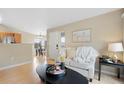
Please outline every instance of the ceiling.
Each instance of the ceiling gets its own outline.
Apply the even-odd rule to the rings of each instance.
[[[37,34],[42,33],[40,34],[45,34],[45,33],[47,29],[62,25],[77,21],[81,20],[95,16],[99,15],[116,10],[118,9],[114,8],[25,8],[13,8],[15,9],[9,8],[1,8],[0,11],[0,20],[1,24],[4,24],[15,28],[20,30],[21,31],[29,32],[30,33]]]

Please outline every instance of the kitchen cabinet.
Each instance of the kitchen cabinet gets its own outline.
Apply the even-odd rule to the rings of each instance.
[[[15,38],[15,43],[21,43],[21,34],[17,33],[16,32],[14,36]]]
[[[21,34],[20,33],[8,32],[0,32],[0,43],[5,43],[5,40],[7,44],[8,39],[10,39],[12,40],[9,40],[9,44],[10,42],[11,41],[11,43],[21,43]]]

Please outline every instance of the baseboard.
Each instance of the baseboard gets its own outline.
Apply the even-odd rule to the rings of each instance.
[[[103,73],[108,75],[117,76],[117,74],[112,72],[104,71],[106,70],[101,70],[101,73]],[[97,72],[100,70],[96,69],[94,70]],[[120,77],[124,77],[124,75],[121,74]]]
[[[11,68],[23,65],[31,63],[33,61],[25,61],[27,62],[18,63],[20,64],[15,64],[3,67],[0,68],[0,70],[10,69]]]

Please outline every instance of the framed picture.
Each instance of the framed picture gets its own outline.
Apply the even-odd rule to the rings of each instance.
[[[73,42],[90,42],[91,40],[91,33],[90,29],[87,29],[79,31],[74,31],[72,34],[72,38]]]

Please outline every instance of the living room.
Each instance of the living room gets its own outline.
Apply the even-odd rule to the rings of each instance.
[[[124,37],[124,8],[124,0],[0,0],[0,64],[0,92],[7,93],[46,93],[64,93],[68,92],[73,93],[102,93],[113,92],[111,93],[123,92],[124,76]]]
[[[88,8],[70,9],[63,9],[57,8],[59,9],[0,9],[1,19],[0,31],[1,31],[0,35],[1,39],[0,50],[3,54],[0,54],[0,83],[5,84],[7,83],[12,84],[18,83],[21,84],[34,84],[32,83],[38,84],[50,83],[57,84],[61,84],[63,80],[64,84],[124,84],[123,61],[123,44],[124,40],[123,29],[124,28],[123,24],[124,8],[114,8],[116,9],[109,8],[103,9],[105,8],[86,9]],[[62,69],[64,64],[65,69],[61,72],[68,70],[62,74],[63,78],[54,82],[50,80],[45,78],[45,83],[42,79],[42,71],[39,65],[45,62],[46,63],[52,64],[50,67],[58,66],[54,64],[58,62],[58,61],[63,64]],[[9,41],[6,39],[4,43],[4,37],[6,37],[5,35],[3,36],[3,32],[6,32],[6,36],[9,32],[10,37],[10,33],[15,36],[15,32],[21,35],[19,42],[16,42],[16,37],[14,39],[14,43]],[[85,64],[87,62],[80,59],[82,61],[73,61],[77,59],[75,59],[76,55],[80,54],[81,52],[81,56],[88,56],[85,60],[90,56],[94,56],[94,60],[88,60],[89,63]],[[99,64],[101,56],[103,59],[104,55],[106,57],[111,56],[107,59],[110,63],[108,61],[109,66],[100,66],[103,64]],[[41,49],[39,53],[39,48],[34,48],[35,44],[40,42],[40,40],[45,42],[45,49]],[[96,52],[90,55],[91,51],[95,51]],[[82,68],[85,65],[89,64],[86,69],[86,67]],[[111,57],[115,61],[112,63]],[[115,63],[118,59],[120,63]],[[94,62],[91,66],[89,62]],[[79,67],[73,68],[73,67],[77,66],[77,62]],[[61,67],[55,67],[57,70]],[[71,73],[74,73],[73,76],[71,76]],[[76,77],[80,80],[75,80]],[[73,63],[74,62],[74,65],[69,65]],[[29,15],[33,15],[30,18]],[[55,14],[58,13],[58,15]],[[114,45],[114,50],[113,48]]]
[[[50,57],[54,58],[58,55],[57,54],[53,46],[55,43],[55,45],[58,44],[58,46],[61,46],[61,35],[58,34],[65,33],[65,43],[66,55],[67,59],[72,59],[73,61],[73,56],[74,58],[78,47],[83,47],[90,46],[96,49],[99,54],[99,56],[105,55],[108,56],[113,57],[113,50],[112,52],[108,50],[109,45],[115,43],[123,43],[123,9],[122,9],[117,10],[97,16],[89,18],[75,22],[60,26],[50,29],[48,29],[48,47],[49,45],[48,51],[49,49],[48,53]],[[85,41],[76,40],[78,41],[73,40],[73,33],[84,31],[86,30],[87,31],[91,31],[90,34],[90,39]],[[114,68],[110,66],[103,66],[102,69],[102,73],[104,73],[108,75],[116,76],[117,74],[117,68]],[[108,82],[111,84],[116,83],[118,82],[123,83],[123,78],[120,82],[116,81],[115,79],[115,82],[110,80],[114,80],[114,78],[110,78],[105,76],[102,78],[106,80],[102,82],[103,84]],[[117,57],[118,55],[119,60],[123,60],[123,52],[116,52]],[[99,70],[99,60],[96,60],[95,67],[96,74],[97,73]],[[121,76],[123,77],[123,69],[121,69]],[[94,83],[100,83],[100,81],[95,81]],[[95,78],[97,80],[98,80],[98,76],[96,75]],[[105,79],[106,77],[108,79]],[[58,38],[57,36],[58,35]],[[53,43],[50,43],[51,42]]]

